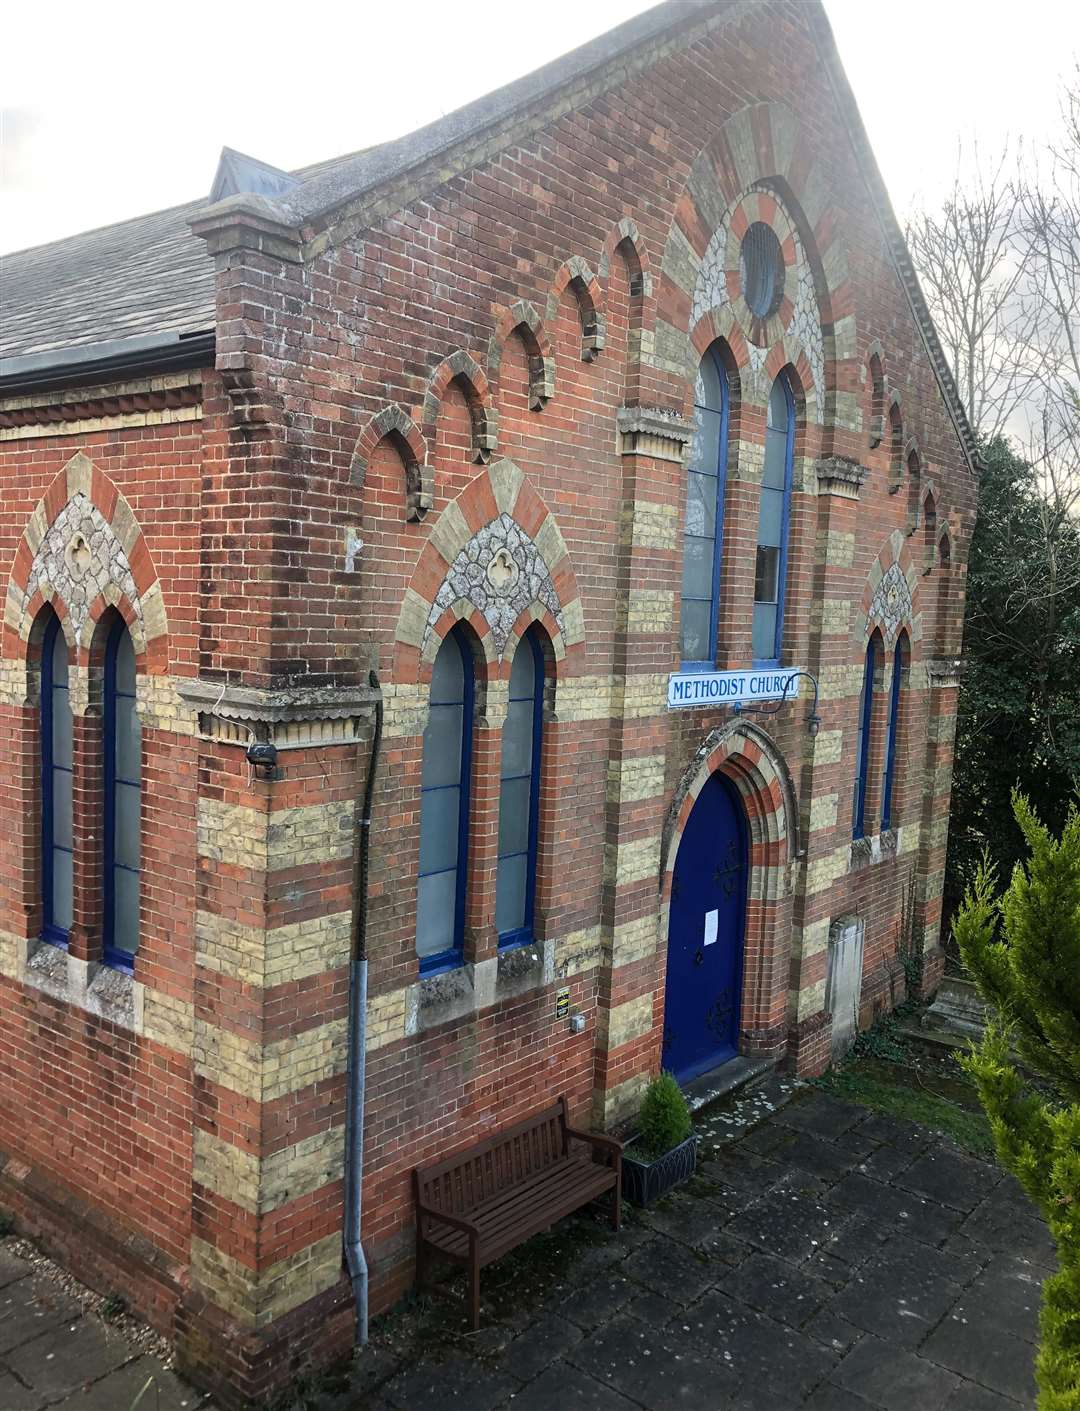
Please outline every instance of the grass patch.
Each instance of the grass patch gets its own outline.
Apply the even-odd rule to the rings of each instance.
[[[944,1132],[963,1148],[981,1157],[994,1154],[994,1144],[988,1123],[978,1106],[974,1090],[960,1078],[923,1079],[917,1071],[894,1064],[855,1059],[837,1070],[831,1071],[816,1081],[816,1085],[841,1100],[858,1104]]]

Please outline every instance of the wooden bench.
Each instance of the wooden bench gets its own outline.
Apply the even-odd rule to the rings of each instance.
[[[565,1096],[556,1105],[439,1164],[413,1170],[417,1212],[417,1285],[426,1284],[431,1255],[440,1256],[469,1267],[471,1328],[480,1328],[480,1270],[562,1218],[609,1191],[613,1193],[613,1226],[618,1231],[621,1217],[621,1141],[570,1127]],[[603,1163],[594,1160],[594,1152],[603,1155]]]

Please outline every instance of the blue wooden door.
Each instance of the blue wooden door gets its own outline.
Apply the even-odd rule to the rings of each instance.
[[[746,902],[747,846],[745,813],[735,788],[721,773],[713,773],[701,791],[683,833],[676,860],[671,895],[662,1065],[681,1080],[688,1080],[736,1055]]]

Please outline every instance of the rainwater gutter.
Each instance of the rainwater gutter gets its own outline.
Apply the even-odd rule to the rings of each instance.
[[[368,1300],[369,1270],[361,1239],[366,1052],[366,1022],[368,967],[366,939],[370,832],[375,777],[380,753],[383,722],[383,705],[377,673],[373,669],[368,680],[376,694],[375,725],[362,806],[356,852],[350,959],[350,1000],[348,1038],[345,1185],[343,1244],[345,1261],[356,1307],[356,1343],[362,1347],[368,1341]]]

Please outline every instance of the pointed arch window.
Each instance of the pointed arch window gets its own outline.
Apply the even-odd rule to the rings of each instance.
[[[780,662],[787,566],[787,550],[792,480],[795,421],[794,399],[788,379],[782,371],[775,379],[769,397],[756,555],[752,635],[752,652],[755,665],[767,665]]]
[[[907,656],[905,635],[901,634],[894,649],[892,669],[892,680],[890,689],[886,762],[883,785],[881,827],[884,832],[892,826],[892,815],[897,743],[900,724],[901,691]]]
[[[875,680],[879,665],[879,640],[876,632],[867,645],[859,710],[856,756],[857,768],[854,796],[853,837],[858,840],[865,836],[866,814]]]
[[[726,475],[730,392],[728,374],[716,348],[709,348],[701,362],[695,386],[695,430],[688,467],[681,604],[681,659],[685,669],[713,670],[716,664],[724,499]]]
[[[455,628],[445,637],[433,665],[428,723],[423,735],[416,947],[422,973],[459,964],[463,950],[474,699],[474,674],[471,650],[460,626]]]
[[[42,858],[42,940],[66,947],[73,917],[73,720],[69,692],[69,652],[59,618],[51,612],[42,638],[40,720]]]
[[[545,675],[544,657],[534,629],[530,629],[518,646],[511,668],[508,713],[502,733],[496,902],[496,926],[500,946],[526,944],[532,940],[535,891]]]
[[[104,803],[103,958],[106,964],[131,971],[139,939],[142,767],[141,728],[136,708],[136,659],[130,631],[118,616],[108,635],[105,654],[103,704],[104,748]]]

